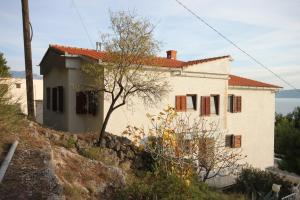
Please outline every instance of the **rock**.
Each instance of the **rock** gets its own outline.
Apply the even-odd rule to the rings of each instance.
[[[101,140],[100,145],[101,149],[102,148],[106,147],[106,140]]]
[[[125,156],[130,159],[133,159],[135,156],[134,152],[131,150],[127,150],[127,151]]]
[[[122,144],[121,143],[120,149],[121,151],[125,151],[126,150],[126,146]]]
[[[117,140],[114,148],[114,150],[119,151],[121,146],[120,142],[118,141]]]
[[[119,165],[121,169],[123,169],[125,171],[129,171],[131,167],[132,163],[131,161],[125,161],[123,162]]]
[[[78,138],[76,134],[74,134],[73,133],[72,138],[75,142],[76,140],[77,142]]]
[[[107,147],[110,149],[113,149],[115,145],[114,141],[112,140],[111,139],[108,143]]]
[[[52,133],[50,137],[50,140],[57,141],[61,140],[60,139],[60,135],[53,133]]]
[[[86,142],[83,140],[78,140],[76,143],[76,148],[79,149],[85,149],[89,147],[90,145]]]
[[[124,160],[124,155],[123,151],[119,151],[118,154],[117,154],[120,160]]]

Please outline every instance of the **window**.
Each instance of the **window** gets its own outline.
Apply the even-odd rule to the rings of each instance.
[[[16,83],[16,88],[21,88],[21,83]]]
[[[175,99],[175,110],[178,112],[185,112],[187,107],[186,102],[187,99],[185,95],[181,95],[183,96],[176,96]]]
[[[242,108],[242,97],[240,96],[228,95],[228,103],[227,108],[228,112],[236,113],[237,112],[241,112]]]
[[[196,110],[197,108],[197,104],[196,106],[197,102],[197,95],[195,94],[189,94],[185,97],[187,98],[186,102],[187,100],[187,109],[192,110]]]
[[[98,110],[98,96],[96,91],[86,91],[82,92],[77,92],[76,95],[76,113],[79,114],[89,114],[96,115]]]
[[[51,100],[51,90],[48,86],[46,89],[46,107],[49,111],[51,108],[51,102],[50,104]]]
[[[64,108],[63,102],[64,104],[63,95],[63,87],[61,86],[56,87],[52,88],[52,110],[55,111],[63,112],[63,106]],[[47,90],[47,109],[49,108],[50,110],[50,98],[51,100],[50,88],[45,89]]]
[[[217,114],[218,116],[219,112],[219,95],[211,95],[210,98],[210,113],[213,114]]]
[[[53,111],[57,111],[57,95],[58,97],[57,92],[57,88],[52,88],[52,109]]]
[[[240,148],[241,146],[241,137],[243,136],[239,135],[226,135],[225,138],[225,147],[236,148]]]

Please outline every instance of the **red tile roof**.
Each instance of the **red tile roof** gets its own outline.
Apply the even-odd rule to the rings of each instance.
[[[165,58],[161,57],[156,57],[151,61],[151,65],[156,66],[163,67],[176,68],[180,68],[185,67],[191,65],[208,62],[214,61],[219,59],[232,58],[228,55],[225,56],[215,57],[197,60],[187,61],[183,61],[172,59]],[[100,59],[104,61],[108,60],[108,56],[107,53],[90,49],[71,47],[67,46],[55,45],[50,45],[50,49],[51,48],[62,53],[66,53],[74,55],[86,56],[93,59]],[[258,87],[262,87],[281,88],[278,86],[269,84],[249,79],[237,76],[231,75],[230,74],[229,85],[232,86],[239,86]]]
[[[176,68],[187,67],[185,66],[201,63],[208,62],[220,59],[226,58],[230,58],[230,56],[219,56],[221,57],[217,57],[202,59],[198,60],[186,61],[188,62],[178,60],[165,58],[161,57],[156,57],[152,60],[150,65],[162,67]],[[71,47],[67,46],[55,45],[50,45],[50,49],[51,48],[62,53],[69,53],[67,54],[86,56],[91,58],[94,59],[100,59],[104,61],[107,60],[107,53],[90,49]]]
[[[238,86],[255,87],[262,87],[277,88],[281,88],[281,87],[274,85],[261,82],[245,78],[233,75],[229,75],[229,83],[228,81],[229,86]]]

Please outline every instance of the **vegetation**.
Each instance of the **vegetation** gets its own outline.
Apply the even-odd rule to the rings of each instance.
[[[191,178],[190,181],[184,180],[179,177],[175,174],[168,174],[162,171],[157,171],[154,173],[148,173],[138,179],[134,182],[118,192],[115,199],[130,200],[153,200],[157,199],[164,200],[192,200],[190,199],[199,200],[223,200],[236,199],[234,200],[244,199],[242,195],[235,194],[227,195],[223,193],[217,192],[211,189],[204,183],[200,182],[194,177]]]
[[[9,70],[10,69],[8,65],[7,66],[7,62],[5,58],[3,53],[0,52],[0,78],[3,77],[9,77],[11,76]]]
[[[283,160],[278,164],[280,168],[300,175],[300,107],[298,107],[292,112],[285,116],[278,114],[276,115],[275,130],[275,153],[279,155]]]
[[[137,98],[143,100],[144,103],[148,105],[152,105],[158,101],[160,101],[169,90],[168,84],[159,71],[152,72],[143,68],[145,65],[149,64],[158,50],[158,42],[154,39],[153,34],[154,27],[148,20],[137,17],[135,14],[123,12],[111,13],[111,18],[110,16],[112,34],[103,35],[102,40],[102,45],[108,59],[101,63],[88,63],[82,67],[82,71],[92,79],[92,84],[83,86],[100,94],[104,93],[105,98],[109,100],[110,105],[103,121],[99,137],[99,144],[104,137],[107,124],[112,113],[117,109],[126,104],[129,105],[132,98]]]
[[[171,107],[169,107],[162,112],[161,112],[156,116],[147,114],[153,126],[147,131],[141,128],[128,126],[126,130],[122,133],[125,135],[132,138],[135,143],[141,144],[147,152],[151,153],[159,167],[165,169],[166,173],[175,173],[182,177],[185,177],[192,173],[196,172],[203,182],[222,174],[223,176],[232,174],[240,166],[239,161],[244,158],[241,153],[241,149],[227,148],[225,146],[225,137],[220,130],[218,132],[218,126],[215,122],[210,122],[201,118],[192,120],[188,116],[180,115]],[[145,135],[150,136],[146,142],[145,140]]]
[[[291,189],[291,183],[282,179],[277,175],[273,174],[273,173],[252,168],[245,168],[247,169],[243,169],[241,173],[237,179],[237,183],[234,188],[234,191],[237,192],[246,194],[250,199],[253,194],[258,198],[256,199],[262,198],[269,194],[269,196],[272,190],[272,186],[274,183],[282,186],[281,187],[279,194],[280,198],[288,195],[291,194],[290,187]]]

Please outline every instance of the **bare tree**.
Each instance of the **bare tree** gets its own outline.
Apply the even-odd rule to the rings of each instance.
[[[92,79],[92,87],[95,91],[104,92],[105,98],[109,100],[110,104],[102,125],[99,137],[99,144],[104,136],[107,125],[111,115],[114,111],[127,103],[134,97],[140,98],[148,105],[158,102],[169,90],[168,82],[164,78],[154,67],[149,67],[154,60],[153,59],[159,49],[159,43],[154,39],[153,34],[154,27],[148,20],[138,17],[135,13],[121,12],[116,13],[111,13],[111,34],[102,35],[102,45],[104,49],[106,57],[101,63],[89,63],[82,66],[82,71]]]
[[[145,150],[151,153],[153,157],[164,169],[171,170],[177,169],[179,175],[185,175],[187,170],[194,169],[201,178],[203,182],[217,176],[224,176],[232,174],[241,166],[240,160],[241,160],[246,156],[243,156],[240,148],[229,148],[225,146],[225,136],[224,132],[220,131],[218,123],[202,118],[193,118],[189,115],[183,114],[179,115],[171,106],[157,115],[148,115],[152,124],[152,128],[147,131],[143,129],[135,127],[127,127],[123,134],[132,138],[134,142],[143,146]],[[150,138],[145,143],[143,140],[144,136],[148,136]]]

